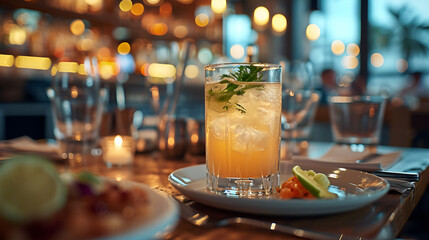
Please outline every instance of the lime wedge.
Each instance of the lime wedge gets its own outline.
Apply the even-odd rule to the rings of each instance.
[[[321,179],[321,175],[317,174],[313,171],[312,170],[308,171],[302,170],[300,166],[294,166],[292,170],[293,173],[304,187],[313,195],[316,197],[321,198],[337,198],[337,195],[328,191],[326,187],[329,187],[329,179],[327,184],[326,182],[327,178],[323,180],[323,185],[318,183],[318,180],[320,183]],[[315,176],[317,176],[316,178],[315,180]]]
[[[49,216],[61,208],[65,204],[67,193],[66,188],[61,181],[55,168],[50,162],[41,158],[32,156],[20,156],[9,160],[0,167],[0,214],[8,220],[16,222],[23,222],[35,219]]]

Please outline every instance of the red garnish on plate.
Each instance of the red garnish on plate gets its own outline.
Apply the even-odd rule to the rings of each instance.
[[[316,198],[305,188],[295,176],[294,176],[292,177],[291,177],[281,185],[282,186],[276,190],[279,192],[281,198],[286,199],[297,198],[312,199]]]

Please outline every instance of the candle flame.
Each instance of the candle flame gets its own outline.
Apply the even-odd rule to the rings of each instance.
[[[173,137],[169,137],[167,141],[169,147],[172,148],[173,147],[175,143],[175,139]]]
[[[120,137],[122,136],[117,135],[114,140],[115,144],[115,146],[121,146],[123,142],[122,138]]]
[[[191,135],[191,142],[193,143],[197,143],[199,139],[199,138],[198,134],[195,134],[195,133]]]

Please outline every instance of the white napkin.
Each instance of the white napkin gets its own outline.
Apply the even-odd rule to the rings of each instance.
[[[55,159],[60,159],[60,152],[58,146],[56,145],[38,142],[26,136],[6,141],[0,142],[0,153],[4,154],[6,158],[11,154],[33,154],[40,155]]]
[[[342,167],[366,171],[386,170],[387,169],[400,159],[401,152],[400,151],[385,153],[366,162],[360,163],[355,162],[369,155],[371,153],[367,150],[360,152],[354,152],[347,146],[334,145],[326,154],[317,159],[311,159],[307,157],[298,156],[294,156],[292,159],[295,165],[304,162],[311,162],[319,164],[328,165],[339,167]]]

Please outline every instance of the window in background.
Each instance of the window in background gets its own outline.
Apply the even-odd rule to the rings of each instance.
[[[409,74],[417,71],[428,72],[429,60],[429,15],[426,13],[429,8],[429,1],[425,0],[369,0],[369,45],[370,49],[369,74],[368,88],[370,92],[377,93],[384,93],[388,95],[394,95],[399,93],[402,89],[408,85]],[[429,86],[426,75],[426,81],[423,85]]]
[[[251,21],[248,15],[238,15],[232,14],[225,18],[223,24],[224,33],[223,36],[224,54],[229,57],[231,61],[238,62],[243,62],[246,56],[246,46],[253,44],[252,40],[252,36]]]
[[[309,25],[306,30],[306,35],[310,42],[310,60],[314,64],[316,75],[326,69],[334,69],[338,74],[338,76],[350,75],[354,76],[358,74],[360,63],[359,57],[360,27],[360,0],[321,0],[321,10],[313,11],[310,15]],[[350,82],[354,77],[348,78]]]

